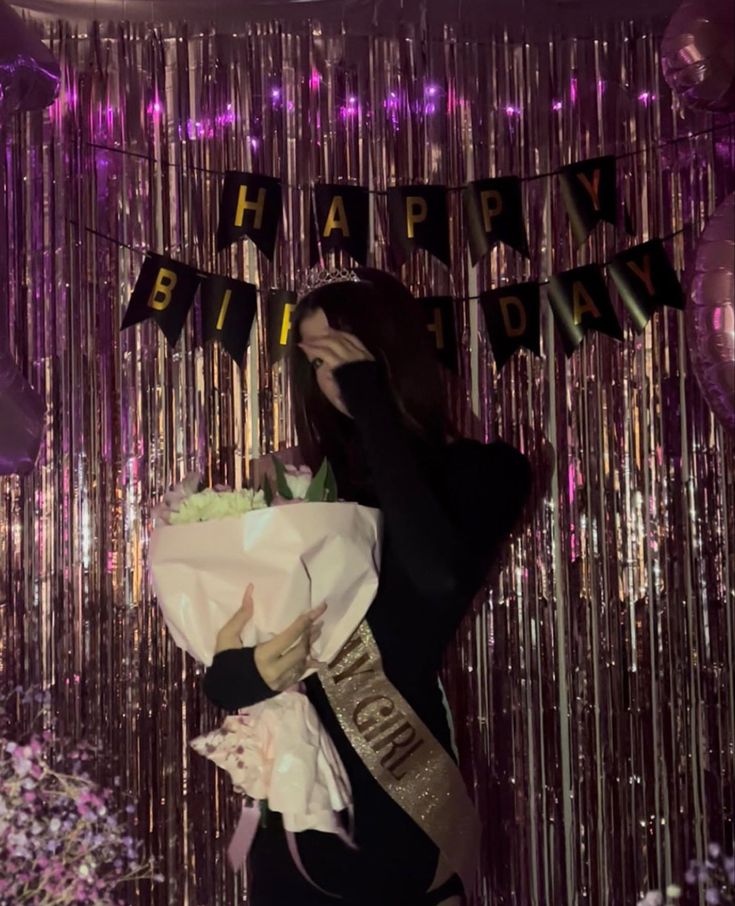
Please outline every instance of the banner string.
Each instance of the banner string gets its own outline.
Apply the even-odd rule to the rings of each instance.
[[[662,237],[653,237],[653,239],[662,242],[668,241],[686,232],[688,228],[693,224],[686,224],[681,228]],[[460,301],[465,301],[476,300],[480,298],[480,294],[474,295],[458,295],[451,294],[453,299]],[[612,263],[614,259],[609,259],[602,262],[590,262],[590,266],[607,267]],[[542,286],[549,285],[551,279],[533,280],[523,281]],[[508,284],[509,288],[513,284]]]
[[[85,225],[84,231],[114,245],[144,256],[148,254],[150,250],[146,250],[125,243],[120,240]],[[656,240],[663,242],[669,241],[686,232],[693,224],[686,224],[679,229],[662,237],[652,237]],[[469,295],[456,295],[452,293],[447,293],[452,298],[458,301],[470,301],[479,299],[481,294]],[[605,267],[612,263],[613,258],[602,262],[590,262],[591,266]],[[266,296],[278,288],[273,287],[268,289],[256,287],[257,292]],[[541,286],[549,285],[550,279],[543,280],[532,280],[526,281]],[[213,275],[210,272],[198,270],[198,275],[205,278]],[[67,222],[78,229],[81,225],[77,222],[68,218]],[[184,264],[186,262],[178,262]]]
[[[613,155],[598,155],[602,157],[612,157],[617,161],[639,156],[706,135],[713,135],[721,131],[735,128],[735,118],[726,122],[714,125],[702,130],[692,132],[627,152]],[[224,177],[226,172],[192,164],[184,165],[178,162],[165,160],[160,161],[151,155],[126,149],[92,142],[87,142],[89,147],[143,160],[150,164],[157,164],[186,171],[200,172],[212,176]],[[565,167],[529,176],[517,177],[520,182],[531,182],[559,175]],[[280,182],[284,188],[301,191],[311,190],[311,185]],[[389,190],[383,189],[365,189],[370,195],[387,195]],[[447,192],[462,191],[466,185],[445,187]],[[344,183],[345,186],[356,185],[352,183]]]

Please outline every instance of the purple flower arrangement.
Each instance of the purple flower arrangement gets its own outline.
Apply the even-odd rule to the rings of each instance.
[[[726,855],[719,843],[709,843],[706,861],[691,860],[685,875],[687,885],[698,886],[704,895],[704,902],[716,906],[735,906],[735,857]],[[684,893],[680,885],[670,884],[664,892],[657,890],[648,891],[643,899],[639,901],[638,906],[672,906],[677,903]]]
[[[0,906],[28,903],[38,906],[126,906],[120,895],[120,886],[126,882],[145,880],[163,881],[163,877],[154,873],[153,862],[142,860],[141,847],[130,834],[127,824],[136,806],[128,805],[123,815],[115,811],[120,791],[101,787],[88,773],[97,750],[87,744],[70,744],[49,730],[33,733],[23,743],[9,739],[7,730],[0,728],[0,898]],[[47,719],[50,712],[50,695],[16,689],[14,694],[23,705],[34,704]],[[7,712],[7,698],[4,706],[0,701],[0,715]],[[116,777],[114,785],[119,788],[120,779]]]

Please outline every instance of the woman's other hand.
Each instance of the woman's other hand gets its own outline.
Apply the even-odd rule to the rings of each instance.
[[[287,628],[270,640],[255,647],[254,660],[258,671],[266,684],[275,691],[282,691],[297,683],[307,670],[321,666],[310,654],[311,645],[319,636],[322,626],[316,622],[325,614],[327,604],[322,605],[298,617]],[[222,627],[217,637],[215,654],[225,650],[242,648],[241,632],[254,613],[253,588],[252,583],[246,589],[242,605],[233,617]]]
[[[252,618],[254,606],[253,595],[253,585],[249,584],[246,589],[241,606],[233,616],[220,630],[217,636],[215,648],[215,654],[232,649],[242,648],[241,633],[248,621]]]
[[[363,361],[374,361],[374,357],[360,340],[350,333],[329,328],[329,332],[323,335],[305,338],[298,344],[317,371],[324,364],[332,371],[346,364]]]

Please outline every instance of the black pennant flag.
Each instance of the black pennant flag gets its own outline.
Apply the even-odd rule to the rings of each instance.
[[[293,313],[296,307],[297,297],[295,293],[290,291],[273,289],[269,292],[267,300],[267,315],[269,331],[269,339],[270,361],[273,363],[285,357],[292,339],[292,327]]]
[[[530,257],[523,214],[521,187],[521,180],[517,177],[503,177],[472,182],[464,189],[463,198],[471,255],[473,266],[498,242],[503,242],[526,257]]]
[[[661,240],[655,239],[617,254],[608,267],[621,298],[632,319],[637,333],[642,332],[656,309],[662,305],[667,305],[683,311],[685,304],[685,296],[677,275],[669,260]]]
[[[458,371],[458,365],[455,310],[453,297],[448,296],[437,296],[423,298],[419,300],[423,308],[426,319],[427,330],[432,334],[437,357],[443,365],[454,372]]]
[[[614,156],[606,156],[578,162],[562,168],[560,172],[561,193],[569,216],[575,237],[579,245],[583,243],[600,220],[616,224],[617,205],[616,162]]]
[[[122,323],[121,330],[151,318],[155,320],[171,345],[175,345],[180,335],[196,294],[201,277],[196,269],[161,255],[147,252]]]
[[[365,266],[367,261],[369,230],[369,193],[367,188],[359,186],[331,185],[322,184],[313,186],[311,226],[311,264],[315,265],[327,251],[344,251],[360,264]]]
[[[525,347],[536,355],[540,355],[540,289],[538,283],[523,283],[484,292],[480,295],[479,302],[484,315],[486,330],[490,340],[498,368],[502,368],[518,348]]]
[[[218,340],[236,363],[241,365],[247,348],[257,307],[256,287],[252,284],[236,280],[220,275],[214,275],[207,278],[202,286],[203,324],[205,341]]]
[[[415,185],[388,188],[388,203],[390,226],[390,241],[400,263],[405,262],[415,249],[424,249],[433,255],[446,265],[450,266],[449,228],[446,189],[442,186]]]
[[[280,180],[267,176],[236,171],[227,171],[222,192],[217,237],[217,250],[221,251],[244,236],[248,236],[269,259],[273,259],[277,234],[282,215],[282,193]]]
[[[587,265],[552,276],[549,285],[549,297],[567,356],[571,356],[581,343],[587,330],[595,330],[618,340],[623,340],[622,330],[609,296],[606,284],[600,267],[596,265]]]

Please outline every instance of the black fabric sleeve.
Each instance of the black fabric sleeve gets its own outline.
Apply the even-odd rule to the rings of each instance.
[[[203,689],[205,694],[213,704],[230,711],[251,706],[279,694],[267,685],[258,670],[254,658],[255,647],[244,647],[239,649],[227,649],[215,655],[212,664],[206,671],[203,683]]]
[[[465,566],[472,593],[479,590],[486,578],[490,566],[500,547],[517,525],[531,490],[532,476],[530,465],[526,457],[513,447],[499,440],[487,445],[471,441],[465,441],[450,448],[446,485],[448,507],[458,528],[465,547]]]
[[[530,470],[526,458],[512,447],[501,443],[486,446],[468,441],[451,446],[457,448],[448,454],[447,475],[437,475],[435,486],[423,476],[382,366],[375,362],[357,362],[342,366],[333,372],[343,399],[355,422],[392,545],[407,576],[418,592],[430,599],[446,600],[480,588],[494,548],[510,530],[526,499],[530,485]]]

